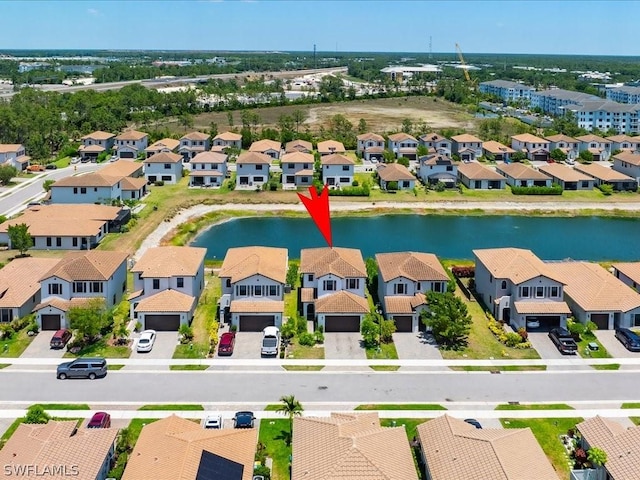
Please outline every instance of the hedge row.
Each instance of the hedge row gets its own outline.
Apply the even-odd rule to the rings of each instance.
[[[534,186],[527,187],[517,186],[510,187],[512,194],[517,195],[562,195],[563,190],[561,185],[554,185],[550,187]]]

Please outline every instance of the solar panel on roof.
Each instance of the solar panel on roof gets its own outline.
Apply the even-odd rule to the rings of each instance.
[[[200,462],[195,480],[242,480],[244,467],[243,465],[213,453],[203,450],[201,456]]]

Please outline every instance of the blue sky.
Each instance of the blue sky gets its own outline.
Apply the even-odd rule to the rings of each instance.
[[[0,49],[66,48],[107,49],[286,50],[311,51],[315,42],[319,51],[351,51],[428,52],[430,35],[434,52],[453,52],[457,41],[465,53],[514,53],[640,55],[640,44],[636,37],[640,1],[527,1],[513,0],[491,1],[399,1],[225,0],[139,1],[135,0],[73,1],[0,0]]]

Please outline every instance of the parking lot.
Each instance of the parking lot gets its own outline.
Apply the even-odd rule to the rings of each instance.
[[[172,358],[177,344],[178,344],[178,336],[177,332],[157,332],[155,341],[151,351],[138,353],[136,350],[139,334],[137,333],[132,334],[132,352],[130,358],[153,359],[168,359]]]
[[[360,333],[352,332],[354,333],[345,332],[335,333],[332,332],[324,334],[325,359],[355,359],[357,360],[366,359],[366,354],[365,349],[361,346],[362,337]]]
[[[42,331],[37,334],[30,344],[21,355],[22,358],[62,358],[66,352],[66,348],[56,349],[50,349],[50,342],[55,332],[53,331]]]

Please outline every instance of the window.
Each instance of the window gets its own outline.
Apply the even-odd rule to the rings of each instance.
[[[171,167],[172,166],[168,163],[165,163],[163,168],[166,170],[170,169]]]
[[[313,274],[312,274],[308,274],[307,279],[307,280],[311,282],[312,280],[313,282],[314,276]]]
[[[53,283],[48,285],[48,294],[51,295],[61,295],[62,293],[62,284]]]
[[[394,294],[398,295],[402,295],[407,293],[406,285],[401,283],[394,285]]]
[[[491,273],[490,278],[490,283],[493,283],[493,276]]]
[[[294,164],[292,163],[288,163],[287,166],[288,169],[294,169]]]
[[[259,164],[260,165],[256,165],[255,168],[257,170],[263,170],[263,165]]]
[[[227,278],[225,284],[226,288],[230,288],[231,286],[231,282],[230,278]]]
[[[77,237],[73,237],[72,240],[72,245],[73,247],[77,247],[78,245],[78,239]]]
[[[51,247],[52,245],[52,239],[51,237],[47,237],[46,240],[46,245],[47,247]]]
[[[76,293],[86,293],[86,286],[84,282],[74,282],[73,285],[73,292]]]
[[[453,166],[448,165],[447,167],[446,165],[446,171],[453,171]]]
[[[507,283],[504,279],[501,283],[501,288],[502,290],[506,290],[507,288]]]
[[[153,279],[152,284],[153,282],[153,287],[151,287],[155,290],[158,290],[160,287],[160,280],[158,279]]]
[[[409,188],[410,186],[410,182],[408,181],[403,181],[402,183],[402,187],[405,188]]]
[[[551,286],[553,287],[550,287],[550,297],[558,297],[559,295],[559,287],[555,286]]]
[[[80,189],[80,193],[82,194],[86,194],[87,192],[87,191],[86,187],[81,187]]]
[[[275,285],[271,285],[270,287],[269,285],[269,296],[274,297],[278,296],[278,294],[279,286]]]
[[[323,289],[326,291],[335,291],[336,289],[336,281],[332,280],[325,280],[323,283]]]
[[[78,188],[76,187],[73,188],[73,193],[76,194],[78,193]]]
[[[8,308],[10,309],[0,309],[0,322],[4,323],[11,322],[13,319],[13,309]]]
[[[434,282],[433,285],[433,291],[436,292],[441,292],[442,286],[441,282]]]
[[[419,281],[417,284],[417,291],[420,292],[421,290],[421,284]]]
[[[178,277],[177,280],[177,288],[184,288],[184,278],[182,277]]]
[[[262,296],[263,292],[262,287],[261,285],[257,285],[255,286],[254,287],[254,296]]]
[[[245,285],[240,285],[238,288],[238,295],[241,296],[247,296],[247,286]]]
[[[359,287],[359,279],[355,278],[349,278],[351,279],[347,279],[347,288],[350,289],[358,289]]]
[[[261,176],[257,176],[255,177],[254,177],[253,181],[257,183],[263,182],[263,177]]]
[[[528,298],[530,296],[529,291],[529,287],[527,286],[525,286],[520,288],[520,297],[524,298]]]
[[[544,296],[544,287],[540,286],[537,286],[535,292],[535,297],[538,298],[543,298]]]
[[[634,314],[634,318],[633,323],[634,327],[639,327],[640,325],[640,314]]]
[[[350,167],[349,165],[343,165],[342,167],[342,171],[349,171]]]
[[[62,245],[62,238],[60,237],[56,237],[56,245],[57,247],[61,247]]]

